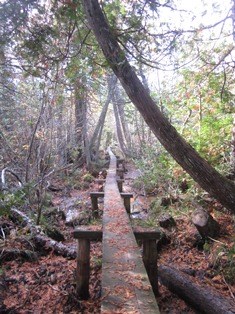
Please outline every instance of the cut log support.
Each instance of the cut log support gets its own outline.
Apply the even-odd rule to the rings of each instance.
[[[90,239],[80,238],[78,241],[78,247],[77,264],[77,268],[76,279],[77,277],[76,284],[77,284],[76,288],[76,292],[78,297],[86,301],[89,297],[89,288],[90,268]]]
[[[119,187],[119,192],[123,192],[123,187],[124,179],[117,179],[118,189]],[[95,181],[96,183],[102,185],[100,184],[104,185],[105,181],[105,179],[96,179]],[[103,192],[103,188],[105,187],[102,187],[102,191],[100,192]]]
[[[158,280],[157,257],[157,251],[156,240],[150,239],[143,241],[143,260],[152,288],[155,295],[156,297],[158,294]]]
[[[73,233],[74,238],[78,239],[78,248],[77,259],[76,282],[76,291],[78,298],[85,300],[89,298],[89,290],[90,268],[90,241],[98,240],[102,240],[102,231],[100,230],[90,230],[82,228],[78,228],[80,229],[76,229]]]
[[[123,192],[123,185],[124,179],[117,179],[117,183],[120,194],[121,193]]]
[[[122,168],[117,168],[117,175],[118,175],[120,179],[124,179],[124,169]]]
[[[125,159],[119,158],[117,158],[117,167],[120,168],[121,168],[125,171],[126,170],[125,167]]]
[[[206,288],[198,285],[193,282],[188,275],[185,274],[174,268],[166,266],[159,266],[159,272],[158,274],[161,282],[171,291],[177,295],[201,313],[210,314],[235,314],[235,307],[228,299],[223,297],[208,287]]]
[[[192,216],[192,221],[195,226],[203,239],[207,238],[208,237],[214,237],[218,236],[220,229],[220,227],[217,221],[205,210],[201,208],[196,210],[195,210]]]
[[[78,239],[77,270],[76,274],[77,296],[82,299],[87,299],[89,296],[89,278],[90,274],[88,268],[90,269],[90,250],[89,253],[87,251],[90,246],[90,241],[101,241],[103,236],[102,230],[91,230],[82,228],[74,229],[73,235],[75,239]],[[136,240],[140,240],[143,241],[143,261],[155,296],[158,295],[157,254],[157,249],[156,242],[161,236],[161,232],[158,230],[140,230],[140,228],[136,228],[133,230]],[[85,240],[85,242],[82,241]]]
[[[100,197],[104,197],[104,192],[90,192],[90,195],[92,204],[93,216],[94,218],[98,218],[98,198]],[[133,193],[120,193],[120,194],[124,201],[124,205],[126,210],[129,215],[131,211],[131,204],[130,199],[133,198]]]
[[[131,212],[131,204],[130,199],[133,198],[133,194],[121,193],[121,195],[124,201],[124,206],[126,210],[126,211],[129,215]]]
[[[92,194],[93,193],[90,193],[92,208],[92,214],[93,218],[97,219],[99,216],[98,200],[98,197],[97,196]],[[102,191],[101,193],[103,193]]]

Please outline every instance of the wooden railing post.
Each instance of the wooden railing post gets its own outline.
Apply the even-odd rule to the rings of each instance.
[[[77,286],[76,288],[77,296],[82,299],[85,300],[89,298],[89,288],[90,268],[90,240],[88,239],[78,239],[78,248],[77,265],[76,282]]]
[[[157,270],[158,272],[157,265],[157,255],[156,240],[154,239],[146,239],[148,240],[143,240],[143,260],[149,279],[150,282],[152,286],[153,291],[156,297],[158,294],[158,277]]]
[[[124,197],[124,206],[126,210],[126,211],[129,215],[131,212],[131,206],[130,197]]]
[[[98,200],[97,196],[91,195],[90,198],[91,196],[92,210],[92,214],[93,218],[98,218],[99,214],[98,213]]]
[[[124,170],[122,168],[118,168],[117,171],[117,175],[118,175],[120,179],[124,179]]]
[[[117,180],[117,184],[118,186],[119,192],[123,192],[123,181],[124,180],[121,179]]]

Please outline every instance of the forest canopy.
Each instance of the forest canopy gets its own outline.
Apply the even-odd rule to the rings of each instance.
[[[60,1],[7,0],[0,3],[1,63],[0,99],[1,103],[1,141],[3,146],[1,160],[2,167],[14,164],[27,183],[36,180],[42,175],[47,175],[57,165],[62,166],[73,160],[81,165],[85,162],[88,166],[97,161],[99,148],[105,148],[112,143],[118,143],[124,155],[138,158],[153,148],[157,154],[165,154],[163,149],[139,113],[125,94],[121,86],[112,76],[108,59],[104,57],[89,24],[81,1],[74,0]],[[163,114],[176,129],[181,136],[199,152],[200,156],[204,158],[223,175],[229,176],[234,170],[233,120],[234,106],[234,1],[223,3],[216,1],[198,2],[193,4],[183,1],[117,1],[101,1],[100,5],[107,20],[113,37],[144,86]]]

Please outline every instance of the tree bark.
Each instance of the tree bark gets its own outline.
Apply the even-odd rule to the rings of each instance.
[[[118,113],[120,120],[120,124],[122,129],[124,142],[126,143],[127,153],[127,155],[132,155],[132,147],[130,131],[128,127],[128,124],[125,118],[125,113],[124,109],[125,103],[119,84],[117,84],[114,95],[115,100]]]
[[[76,160],[80,166],[82,164],[86,161],[89,167],[90,159],[90,154],[87,137],[87,106],[86,101],[87,101],[86,88],[86,84],[83,80],[78,78],[75,85],[75,139],[77,146],[78,155]]]
[[[189,276],[173,268],[165,266],[160,266],[159,269],[158,275],[162,283],[171,291],[176,294],[201,313],[210,314],[234,314],[235,312],[234,306],[232,305],[228,299],[207,288],[202,287],[197,285],[191,280]]]
[[[92,29],[108,63],[120,81],[127,94],[139,111],[144,119],[160,142],[171,155],[196,182],[212,196],[216,198],[222,205],[235,212],[235,184],[221,175],[195,151],[193,147],[185,141],[162,113],[148,93],[127,60],[116,39],[112,33],[97,0],[83,0],[83,4],[88,21]]]
[[[115,120],[116,124],[116,132],[117,138],[119,145],[120,148],[122,152],[125,156],[127,155],[127,151],[125,143],[121,126],[120,115],[119,116],[118,105],[116,99],[116,97],[114,97],[113,107],[114,111]]]
[[[233,179],[235,176],[235,113],[233,116],[233,125],[232,132],[231,147],[232,147],[231,154],[231,169]],[[235,5],[234,6],[235,8]]]
[[[98,121],[95,129],[93,133],[92,137],[90,141],[90,151],[95,150],[95,159],[97,159],[99,146],[100,146],[100,140],[106,115],[108,108],[109,105],[112,99],[114,90],[117,82],[117,77],[116,79],[115,75],[110,75],[112,76],[108,76],[107,80],[108,88],[108,93],[107,98],[103,107]]]

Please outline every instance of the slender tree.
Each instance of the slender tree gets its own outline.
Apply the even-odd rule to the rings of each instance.
[[[117,82],[117,77],[113,74],[107,76],[108,95],[104,104],[100,115],[89,144],[90,151],[94,154],[94,160],[96,161],[98,157],[98,152],[100,145],[101,137],[105,120],[108,108],[109,105],[112,99],[114,90]]]

